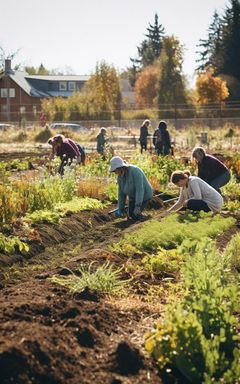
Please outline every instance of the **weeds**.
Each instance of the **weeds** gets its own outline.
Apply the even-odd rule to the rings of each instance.
[[[66,287],[75,293],[77,292],[81,292],[84,288],[88,287],[89,289],[96,290],[103,293],[118,293],[123,290],[129,282],[129,280],[121,280],[121,276],[122,268],[113,271],[113,266],[108,262],[99,267],[94,271],[92,270],[94,263],[93,261],[88,267],[81,266],[77,271],[80,276],[77,275],[71,271],[71,276],[65,276],[61,277],[54,275],[50,280],[53,282]]]

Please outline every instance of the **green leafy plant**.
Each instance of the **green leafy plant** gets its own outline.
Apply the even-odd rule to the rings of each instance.
[[[239,350],[237,346],[238,337],[235,326],[236,320],[233,315],[237,302],[236,288],[229,283],[225,270],[225,259],[217,251],[213,244],[207,239],[197,245],[195,251],[195,256],[191,255],[187,260],[184,269],[184,282],[188,292],[180,305],[173,307],[168,307],[164,322],[155,325],[155,329],[147,333],[145,346],[148,352],[156,359],[160,369],[172,372],[181,382],[194,384],[218,382],[227,384],[226,377],[237,377],[234,371],[239,360]]]
[[[18,249],[21,253],[21,251],[24,251],[28,252],[29,248],[29,247],[26,243],[22,241],[17,237],[7,237],[0,233],[0,251],[7,254],[16,253],[14,252]]]
[[[224,252],[225,257],[228,259],[229,265],[231,269],[231,270],[235,271],[240,272],[240,234],[238,233],[234,235],[228,244]]]
[[[154,275],[159,275],[163,276],[168,275],[176,276],[179,271],[181,266],[183,262],[183,256],[179,254],[180,253],[176,250],[166,250],[162,248],[159,248],[156,254],[152,255],[146,255],[142,260],[143,266]]]
[[[174,249],[186,239],[193,240],[200,240],[205,237],[215,237],[229,228],[235,223],[235,219],[230,217],[229,218],[225,218],[220,215],[214,215],[211,213],[201,213],[197,215],[193,215],[192,213],[185,213],[183,214],[173,214],[168,216],[161,221],[152,220],[143,225],[141,228],[125,236],[121,242],[120,247],[117,242],[111,246],[113,251],[117,253],[124,254],[123,251],[126,244],[130,244],[140,251],[152,252],[157,250],[159,246],[166,249]]]

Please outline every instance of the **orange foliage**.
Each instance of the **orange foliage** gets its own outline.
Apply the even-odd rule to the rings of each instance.
[[[140,72],[137,78],[134,89],[135,93],[136,102],[137,108],[144,108],[156,106],[156,99],[159,79],[160,71],[159,73],[159,68],[156,66],[148,66]]]
[[[198,100],[198,102],[202,104],[206,104],[220,102],[224,100],[228,97],[229,93],[226,82],[219,77],[215,77],[214,74],[214,69],[211,67],[209,67],[206,72],[198,75],[196,82],[196,89]]]

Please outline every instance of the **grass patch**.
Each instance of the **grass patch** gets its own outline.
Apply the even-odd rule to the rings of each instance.
[[[94,261],[87,267],[82,266],[77,270],[77,274],[71,271],[71,275],[67,276],[59,276],[55,275],[49,279],[53,282],[68,288],[70,290],[75,293],[80,292],[87,287],[92,290],[96,290],[103,293],[118,293],[122,291],[126,286],[129,282],[129,280],[121,280],[121,276],[122,268],[114,270],[112,265],[108,262],[99,267],[93,270]]]

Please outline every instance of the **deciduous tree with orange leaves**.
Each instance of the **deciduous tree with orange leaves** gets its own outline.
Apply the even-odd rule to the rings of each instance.
[[[197,99],[198,103],[203,104],[218,103],[224,101],[229,95],[228,88],[226,82],[219,77],[214,75],[215,71],[213,67],[209,67],[205,72],[198,75],[196,82],[196,89]]]
[[[157,103],[156,102],[157,93],[160,71],[159,67],[155,65],[151,65],[142,70],[139,74],[136,81],[134,89],[136,101],[137,108],[149,108],[156,107]]]

